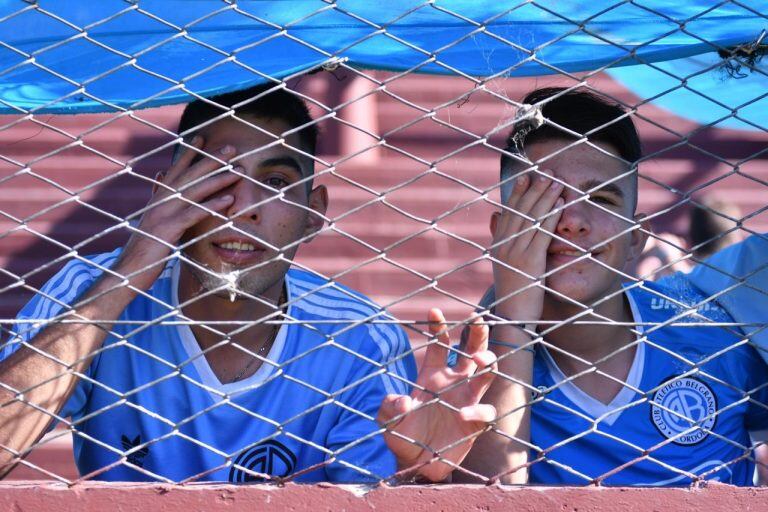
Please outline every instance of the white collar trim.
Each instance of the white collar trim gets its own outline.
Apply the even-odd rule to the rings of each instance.
[[[636,393],[633,389],[639,389],[643,376],[645,356],[645,344],[641,342],[636,345],[635,355],[626,380],[626,384],[608,404],[603,403],[583,391],[565,376],[545,347],[542,347],[543,358],[548,371],[557,388],[574,404],[589,416],[594,419],[603,417],[600,422],[610,426],[617,420],[623,411],[625,406],[635,400]],[[627,289],[625,293],[628,299],[635,323],[643,323],[633,297]],[[639,325],[638,329],[642,334],[643,328]]]
[[[279,360],[285,345],[288,324],[282,324],[269,352],[264,358],[273,364],[264,362],[253,375],[245,379],[231,383],[221,383],[216,376],[204,355],[193,333],[188,325],[180,324],[177,328],[184,348],[200,378],[203,385],[230,396],[246,391],[266,381],[278,369],[275,365]],[[178,288],[181,263],[177,258],[172,271],[172,299],[174,308],[180,311],[179,305]],[[292,298],[290,278],[286,273],[286,287],[289,304]],[[221,399],[221,394],[209,392],[217,403]],[[287,314],[290,316],[291,305]]]

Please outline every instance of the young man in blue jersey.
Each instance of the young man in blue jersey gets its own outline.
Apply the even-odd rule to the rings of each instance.
[[[323,226],[328,199],[326,188],[311,184],[317,130],[304,102],[283,88],[264,86],[189,104],[178,127],[185,146],[168,170],[159,174],[153,196],[126,246],[109,254],[73,258],[19,314],[13,338],[3,346],[0,367],[0,472],[6,473],[56,421],[65,422],[73,432],[76,464],[84,477],[107,480],[216,481],[245,482],[272,478],[338,482],[377,481],[399,472],[435,482],[444,479],[469,450],[472,436],[495,416],[492,408],[478,403],[492,377],[493,354],[486,350],[487,333],[479,325],[474,327],[469,357],[456,369],[445,368],[445,348],[430,344],[423,371],[417,376],[407,336],[381,309],[359,294],[308,271],[290,268],[297,246],[312,239]],[[441,312],[430,311],[431,331],[446,345]],[[426,403],[437,395],[451,408]],[[390,429],[383,436],[376,418]],[[438,449],[442,460],[431,460]]]
[[[636,166],[641,157],[640,139],[627,112],[611,101],[583,91],[552,88],[533,91],[522,102],[529,107],[513,126],[501,164],[503,209],[491,219],[495,293],[486,294],[480,306],[494,311],[490,318],[502,323],[493,326],[489,343],[498,356],[499,371],[511,377],[494,381],[486,397],[499,413],[496,429],[480,436],[464,465],[468,470],[504,481],[546,484],[683,485],[703,479],[749,486],[753,481],[754,463],[749,432],[768,429],[768,370],[747,337],[734,328],[716,325],[734,321],[723,307],[684,276],[673,276],[657,283],[635,280],[623,270],[644,248],[647,227],[635,212],[638,192]],[[706,279],[699,268],[695,279]]]

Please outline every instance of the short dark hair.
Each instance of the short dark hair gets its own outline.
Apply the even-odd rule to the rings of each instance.
[[[588,91],[558,87],[537,89],[527,94],[520,103],[538,108],[544,118],[537,123],[535,115],[527,115],[515,122],[506,140],[505,151],[512,154],[523,155],[526,145],[547,140],[559,139],[563,140],[576,139],[585,135],[590,142],[608,144],[615,148],[621,158],[634,165],[642,158],[642,147],[636,127],[625,109],[620,105],[608,99]],[[509,178],[517,161],[505,153],[501,155],[502,198],[505,202],[511,191],[513,182]],[[577,137],[565,130],[579,134]],[[637,177],[635,173],[634,180],[636,185]]]
[[[201,100],[195,100],[187,105],[180,119],[177,133],[191,132],[185,135],[186,140],[190,139],[197,127],[221,115],[234,107],[236,117],[248,116],[258,118],[284,121],[291,129],[302,127],[297,133],[303,150],[315,156],[318,134],[318,129],[309,113],[306,103],[295,93],[270,83],[224,94],[210,98],[211,103]],[[182,146],[178,145],[175,151],[174,160],[179,156]]]

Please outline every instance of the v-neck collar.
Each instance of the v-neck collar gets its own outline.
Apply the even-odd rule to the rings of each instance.
[[[230,396],[245,391],[266,381],[277,369],[275,365],[264,362],[255,373],[247,378],[231,383],[222,383],[213,371],[201,349],[189,325],[185,324],[178,324],[177,326],[182,345],[200,378],[201,384],[210,388],[209,392],[216,402],[221,401],[221,392]],[[263,358],[274,363],[278,362],[285,346],[288,324],[282,324],[269,351]],[[173,305],[176,310],[180,311],[178,289],[181,263],[177,258],[172,271],[171,291]],[[291,315],[291,301],[293,297],[290,276],[286,274],[285,279],[288,307],[287,315]]]
[[[607,404],[600,401],[585,392],[565,376],[545,347],[541,347],[544,361],[551,378],[557,388],[574,404],[593,419],[602,418],[601,422],[610,426],[618,419],[626,406],[636,399],[636,393],[635,389],[639,389],[642,380],[645,360],[645,345],[642,341],[637,344],[633,361],[624,385],[612,400]],[[642,319],[633,297],[629,290],[625,290],[635,324],[639,324],[638,331],[643,333]]]

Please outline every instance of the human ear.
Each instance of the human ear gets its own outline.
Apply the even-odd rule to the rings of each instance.
[[[156,173],[152,187],[152,194],[154,195],[157,191],[159,187],[159,184],[163,183],[164,178],[166,173],[162,171],[158,171],[160,172]]]
[[[650,221],[647,219],[645,214],[638,214],[634,216],[635,223],[639,226],[631,231],[631,238],[630,249],[627,255],[627,261],[633,260],[639,257],[642,253],[646,245],[648,235],[651,231]]]
[[[500,212],[493,212],[489,220],[489,230],[492,237],[495,238],[495,234],[497,229],[498,221],[500,216]]]
[[[329,202],[327,188],[323,185],[319,185],[309,193],[308,202],[309,211],[304,234],[306,239],[305,241],[310,241],[325,224],[326,214]]]

